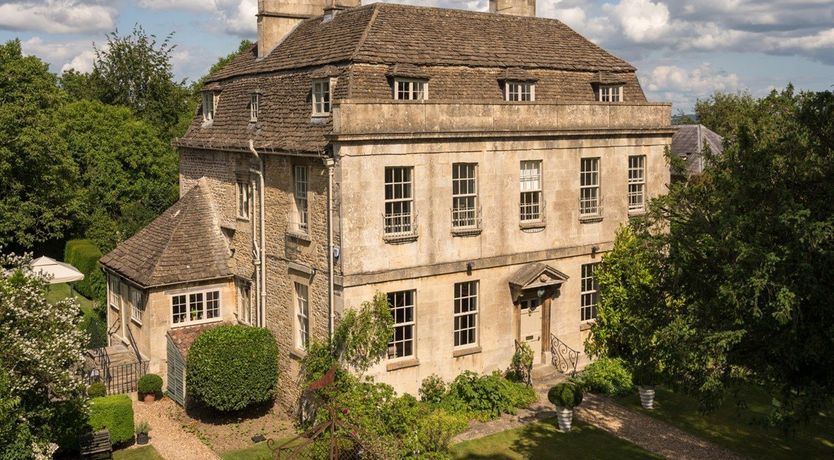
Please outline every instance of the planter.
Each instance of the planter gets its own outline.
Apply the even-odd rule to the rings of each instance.
[[[136,435],[136,443],[139,445],[144,445],[148,444],[149,439],[149,435],[146,433],[140,433]]]
[[[155,394],[151,393],[148,393],[143,395],[143,401],[146,403],[151,403],[155,401],[156,399]]]
[[[560,430],[564,432],[570,432],[571,430],[573,414],[573,409],[566,408],[562,407],[557,407],[557,419],[558,425]]]
[[[654,386],[639,386],[638,389],[639,394],[642,407],[648,410],[652,410],[655,396],[655,390]]]

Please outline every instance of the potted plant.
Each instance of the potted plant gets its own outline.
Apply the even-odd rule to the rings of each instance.
[[[655,387],[659,379],[656,373],[651,370],[644,368],[639,368],[634,370],[634,381],[637,386],[641,404],[644,409],[651,410],[653,409],[655,394]]]
[[[549,401],[555,405],[557,409],[557,419],[560,430],[564,432],[570,432],[571,430],[573,415],[573,409],[579,405],[583,399],[583,392],[580,386],[572,382],[565,382],[556,385],[549,390],[548,395]]]
[[[149,439],[149,431],[151,430],[150,426],[147,421],[142,421],[137,424],[135,429],[136,437],[136,441],[138,445],[144,445],[148,443]]]
[[[146,374],[139,379],[138,384],[138,389],[139,399],[144,401],[147,403],[155,401],[157,399],[161,398],[162,392],[162,378],[155,374]]]

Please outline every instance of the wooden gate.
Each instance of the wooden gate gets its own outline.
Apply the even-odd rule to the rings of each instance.
[[[168,396],[182,406],[185,406],[185,361],[180,352],[174,344],[170,337],[167,337],[167,390]]]

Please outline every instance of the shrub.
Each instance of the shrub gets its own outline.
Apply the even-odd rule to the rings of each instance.
[[[126,395],[115,395],[102,397],[92,398],[90,406],[90,414],[89,423],[93,431],[97,431],[107,429],[110,433],[111,441],[115,445],[131,442],[134,438],[134,416],[131,399]]]
[[[444,408],[453,411],[467,411],[481,419],[492,419],[504,413],[514,414],[517,407],[525,407],[535,400],[535,394],[533,390],[525,385],[509,381],[497,372],[487,375],[479,375],[469,371],[465,371],[456,378],[450,386],[449,391],[442,404]]]
[[[441,402],[447,391],[447,386],[443,379],[435,374],[433,374],[423,380],[419,392],[420,400],[432,404],[438,404]]]
[[[136,423],[135,432],[137,434],[148,434],[151,430],[150,424],[146,421],[142,421],[137,424]]]
[[[211,408],[224,412],[241,410],[253,404],[270,401],[275,395],[278,370],[278,350],[274,337],[267,329],[238,325],[223,325],[206,331],[195,340],[188,353],[186,372],[187,393],[196,400]]]
[[[528,344],[523,342],[517,342],[515,351],[512,358],[510,367],[507,372],[507,378],[512,381],[523,383],[527,385],[532,385],[532,369],[534,358],[534,353]]]
[[[66,241],[64,255],[64,261],[78,269],[85,276],[84,279],[73,284],[74,288],[80,293],[86,297],[92,299],[103,300],[106,289],[103,275],[99,267],[98,262],[102,255],[100,249],[91,240],[79,239]]]
[[[441,409],[437,409],[420,419],[417,425],[417,437],[420,449],[419,452],[424,454],[439,453],[447,453],[451,441],[454,436],[464,431],[468,425],[468,420],[465,415],[449,413]],[[425,457],[420,458],[432,458],[431,456]]]
[[[558,407],[562,407],[572,409],[579,405],[583,399],[583,393],[580,386],[572,382],[565,382],[556,385],[549,390],[548,395],[549,401]]]
[[[582,386],[585,390],[610,396],[617,396],[629,394],[633,389],[633,385],[632,377],[628,370],[624,367],[621,359],[601,358],[590,364],[580,373],[574,378],[575,382]]]
[[[152,374],[147,374],[141,377],[138,382],[138,394],[154,394],[157,398],[162,396],[162,386],[163,382],[161,377],[158,375],[150,373]]]
[[[102,383],[94,383],[87,387],[87,394],[90,398],[94,398],[106,396],[107,392],[106,385]]]

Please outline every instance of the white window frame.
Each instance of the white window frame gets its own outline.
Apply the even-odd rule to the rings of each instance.
[[[505,82],[505,100],[509,102],[535,102],[535,83],[527,81],[517,81],[509,80]]]
[[[223,321],[222,289],[218,286],[196,290],[189,290],[178,292],[168,294],[169,320],[172,328]],[[174,297],[185,296],[184,311],[185,317],[183,321],[175,322],[174,305]],[[202,294],[202,319],[191,320],[191,313],[192,298]],[[215,293],[216,291],[217,295],[215,300],[217,304],[217,311],[216,316],[212,318],[208,318],[208,293]]]
[[[393,166],[385,168],[384,177],[384,218],[383,233],[387,237],[412,236],[416,234],[416,216],[414,206],[414,166]]]
[[[209,122],[213,120],[215,115],[216,108],[217,102],[217,97],[216,92],[212,91],[204,91],[202,94],[202,106],[203,122]]]
[[[310,319],[309,296],[309,286],[305,284],[295,281],[294,284],[294,344],[296,349],[305,351],[308,349],[310,337]]]
[[[121,298],[120,293],[120,282],[119,278],[113,275],[109,275],[108,290],[108,303],[111,308],[117,311],[120,311],[120,302]]]
[[[310,170],[308,166],[301,165],[297,165],[293,168],[294,200],[294,209],[295,213],[293,225],[294,230],[305,235],[309,233],[309,203],[308,199]]]
[[[393,87],[394,99],[397,100],[428,100],[428,81],[420,79],[395,78]]]
[[[600,216],[602,211],[601,200],[601,181],[600,166],[601,160],[599,156],[592,158],[580,158],[580,194],[579,203],[580,217],[596,217]],[[588,165],[593,165],[592,169],[585,168]]]
[[[599,287],[596,279],[595,272],[598,267],[598,263],[582,264],[580,281],[581,285],[580,300],[580,322],[589,322],[596,319],[597,307],[599,299]]]
[[[331,83],[330,79],[312,80],[312,112],[313,116],[329,116],[331,109]]]
[[[600,84],[597,89],[597,102],[623,102],[623,85],[604,85]]]
[[[252,314],[251,307],[252,309],[251,294],[251,286],[242,282],[238,281],[236,285],[238,297],[238,322],[248,325],[252,323]]]
[[[405,290],[387,293],[389,306],[394,322],[393,326],[394,330],[394,334],[389,342],[389,352],[388,356],[389,360],[408,359],[413,359],[416,355],[416,290]],[[406,353],[406,348],[411,351]],[[390,352],[393,348],[393,354]]]
[[[452,227],[454,230],[467,229],[475,229],[480,228],[480,218],[478,192],[478,163],[452,163]]]
[[[237,218],[245,220],[249,220],[251,207],[251,187],[249,181],[238,180],[236,184],[237,206]]]
[[[256,92],[250,94],[250,106],[249,104],[250,112],[250,122],[258,122],[260,99],[260,94]]]
[[[473,280],[454,284],[453,334],[453,345],[455,349],[474,347],[478,346],[479,340],[479,307],[478,303],[479,291],[479,280]],[[462,341],[465,333],[466,342]],[[464,293],[464,285],[467,291]],[[467,309],[463,310],[465,304]]]
[[[628,157],[628,211],[631,213],[640,213],[645,211],[645,188],[646,182],[645,171],[646,155],[632,155]]]
[[[519,179],[520,192],[519,211],[520,222],[524,223],[537,222],[543,222],[544,211],[542,176],[542,160],[523,160],[520,162]]]
[[[142,322],[143,311],[141,307],[142,294],[141,290],[131,286],[128,286],[128,294],[129,300],[131,307],[131,320],[141,326]]]

